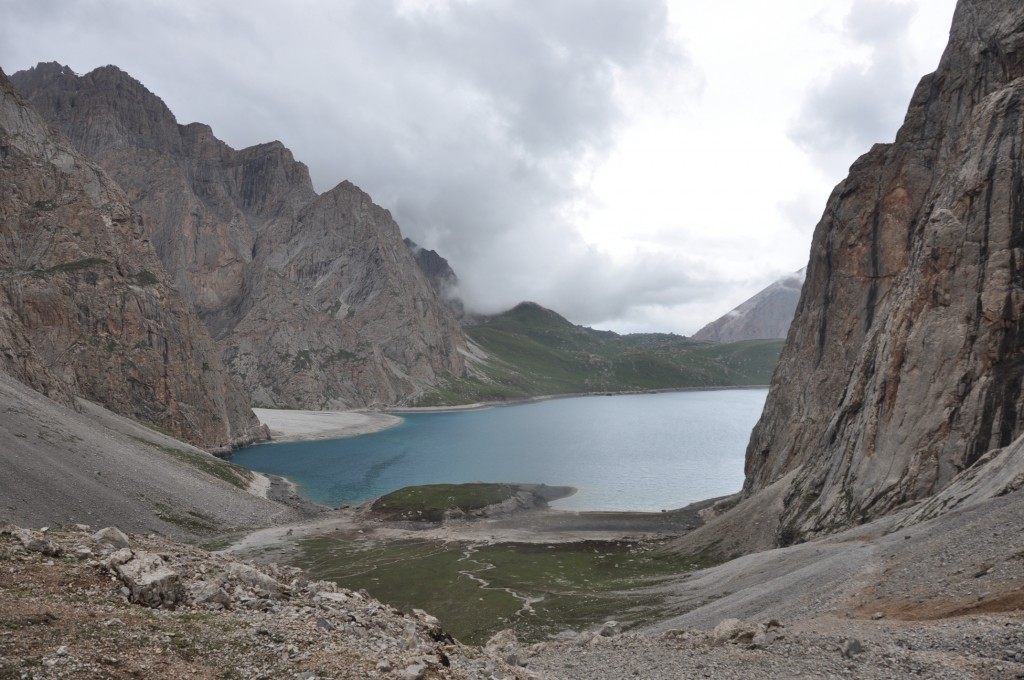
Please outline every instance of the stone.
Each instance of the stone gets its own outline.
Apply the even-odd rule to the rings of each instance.
[[[843,641],[840,647],[841,654],[844,658],[851,659],[864,652],[863,646],[859,640],[852,638],[848,638]]]
[[[518,644],[517,638],[513,630],[509,629],[503,629],[488,639],[484,646],[485,651],[497,656],[507,653],[517,648]]]
[[[283,586],[277,581],[256,568],[242,563],[231,562],[226,569],[226,575],[229,580],[239,583],[256,591],[266,597],[279,597],[283,591]]]
[[[723,644],[727,642],[748,643],[752,641],[754,637],[758,632],[758,629],[735,618],[723,619],[711,632],[711,640],[713,644]]]
[[[131,560],[133,556],[133,552],[131,549],[126,547],[115,551],[108,556],[103,562],[106,567],[111,570],[116,570],[117,567]]]
[[[432,627],[440,626],[440,622],[437,618],[421,609],[415,608],[412,611],[413,615],[421,622],[426,625]]]
[[[39,552],[47,556],[54,557],[58,557],[62,555],[62,550],[59,545],[52,541],[47,539],[37,539],[28,544],[26,547],[29,551]]]
[[[173,608],[185,598],[179,574],[167,566],[161,556],[151,553],[141,552],[135,554],[131,560],[115,567],[117,574],[129,591],[129,601],[154,608]]]
[[[622,632],[622,626],[618,621],[610,620],[603,623],[598,631],[598,635],[604,637],[614,637],[620,635]]]
[[[402,680],[422,680],[424,677],[428,667],[425,663],[415,663],[407,666],[402,670],[399,676]]]
[[[128,548],[130,544],[127,535],[115,527],[106,527],[93,534],[93,539],[100,545],[116,550]]]
[[[189,590],[189,599],[196,604],[205,604],[218,606],[221,608],[230,608],[231,604],[231,597],[224,589],[215,584],[205,580],[201,580],[190,583]]]
[[[757,649],[761,649],[769,646],[776,641],[783,637],[774,629],[766,631],[756,633],[750,641],[750,647]]]

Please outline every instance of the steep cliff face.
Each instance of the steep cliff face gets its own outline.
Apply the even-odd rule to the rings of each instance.
[[[257,405],[299,408],[379,406],[403,402],[452,375],[462,375],[465,336],[416,265],[390,215],[348,182],[318,197],[306,170],[281,143],[274,142],[236,151],[217,139],[207,125],[179,125],[163,102],[130,76],[109,65],[81,77],[56,64],[43,64],[12,77],[17,87],[57,126],[126,188],[132,204],[144,217],[146,231],[165,266],[217,340],[229,370],[241,380]]]
[[[431,286],[454,317],[463,325],[471,325],[480,322],[480,316],[467,310],[458,292],[459,281],[458,277],[446,259],[434,250],[423,247],[406,237],[404,241],[414,257],[417,264],[426,277]]]
[[[119,187],[99,168],[86,160],[65,138],[46,126],[41,117],[18,94],[0,71],[0,357],[3,370],[24,383],[68,405],[74,394],[102,404],[118,413],[167,429],[182,439],[209,448],[229,447],[251,441],[263,434],[242,392],[225,370],[214,345],[193,311],[172,287],[142,228],[142,222]]]
[[[757,339],[772,339],[785,338],[793,318],[800,295],[806,270],[802,269],[797,272],[776,281],[725,315],[706,325],[692,336],[694,340],[723,343],[729,343]]]
[[[955,14],[950,42],[937,71],[921,80],[895,144],[876,146],[853,165],[849,177],[835,188],[814,235],[806,283],[766,405],[747,450],[744,495],[749,498],[781,482],[784,495],[775,518],[763,524],[782,544],[880,515],[899,505],[935,493],[991,449],[1008,445],[1022,433],[1024,361],[1024,40],[1024,6],[1009,0],[961,0]]]

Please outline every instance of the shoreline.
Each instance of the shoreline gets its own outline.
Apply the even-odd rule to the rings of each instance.
[[[592,397],[737,390],[767,389],[769,385],[737,385],[725,386],[662,388],[610,392],[606,391],[543,395],[503,401],[491,401],[452,405],[416,407],[395,407],[378,410],[361,409],[340,411],[255,408],[251,409],[262,424],[266,425],[270,433],[271,440],[259,444],[267,444],[347,438],[377,432],[397,426],[404,422],[402,414],[465,412],[536,403],[553,400]]]
[[[510,543],[534,544],[576,543],[585,541],[664,540],[679,537],[703,525],[708,511],[729,496],[696,501],[681,508],[660,512],[607,511],[571,511],[554,509],[546,506],[514,510],[477,518],[425,523],[385,519],[372,513],[373,499],[357,505],[326,510],[300,521],[275,525],[249,532],[218,552],[237,553],[260,559],[282,559],[297,551],[299,540],[318,537],[363,541],[435,540],[442,542],[460,542],[486,545]]]
[[[546,395],[499,401],[489,401],[455,405],[441,406],[411,407],[396,407],[384,409],[383,413],[389,414],[473,411],[499,407],[529,404],[552,400],[591,397],[602,397],[713,391],[769,389],[770,385],[701,386],[666,388],[658,388],[618,391],[605,391],[587,392]]]
[[[346,535],[351,538],[434,538],[439,540],[489,543],[510,542],[567,542],[680,536],[704,524],[704,512],[725,497],[700,500],[686,506],[653,512],[602,509],[578,510],[544,507],[500,517],[443,523],[432,527],[406,527],[400,522],[387,522],[370,516],[368,509],[375,499],[334,509],[303,498],[295,481],[279,475],[267,475],[271,483],[265,491],[267,497],[302,511],[308,516],[304,520],[270,526],[254,531],[234,542],[226,551],[274,549],[284,550],[299,536]],[[765,385],[694,387],[546,395],[509,401],[487,402],[448,406],[394,408],[386,411],[315,411],[253,408],[257,417],[269,427],[274,443],[346,438],[388,429],[405,421],[397,414],[470,411],[580,397],[621,396],[683,392],[767,389]],[[547,499],[555,503],[561,497]]]
[[[346,438],[381,431],[401,424],[404,420],[400,416],[377,411],[326,411],[252,408],[254,413],[262,424],[266,425],[271,436],[270,444],[278,443]]]

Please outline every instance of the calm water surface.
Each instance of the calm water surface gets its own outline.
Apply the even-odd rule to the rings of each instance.
[[[578,494],[553,504],[563,509],[656,511],[738,491],[742,485],[745,446],[766,399],[767,389],[752,389],[573,398],[463,412],[402,414],[406,422],[385,431],[344,439],[261,445],[238,451],[232,460],[253,470],[286,476],[297,483],[303,496],[330,505],[361,502],[409,485],[474,481],[540,483],[578,487]]]

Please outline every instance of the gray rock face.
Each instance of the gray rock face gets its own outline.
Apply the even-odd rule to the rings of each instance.
[[[464,325],[471,325],[479,321],[478,316],[468,311],[458,293],[459,279],[447,260],[434,250],[423,247],[406,237],[403,241],[412,253],[417,264],[426,277],[428,281],[445,305],[457,320]]]
[[[66,405],[74,406],[74,395],[98,402],[116,412],[158,426],[187,441],[207,448],[232,447],[263,437],[259,425],[237,383],[226,372],[216,348],[194,312],[173,287],[125,194],[101,169],[85,159],[62,135],[50,129],[0,72],[0,370]]]
[[[81,77],[58,64],[42,64],[11,77],[19,89],[84,152],[98,161],[127,191],[132,204],[145,218],[146,233],[177,286],[191,302],[218,343],[226,364],[259,406],[301,408],[384,406],[411,400],[423,390],[464,371],[465,336],[417,266],[390,214],[348,181],[318,197],[306,170],[279,141],[235,151],[216,138],[206,124],[180,125],[161,100],[117,67],[103,67]]]
[[[814,235],[806,283],[762,417],[747,449],[744,495],[748,499],[782,483],[784,493],[780,511],[761,526],[784,544],[885,514],[899,505],[939,492],[961,471],[977,463],[988,450],[1009,445],[1022,432],[1024,401],[1024,174],[1021,163],[1024,124],[1024,6],[1009,0],[961,0],[956,10],[950,42],[937,71],[921,80],[895,144],[877,145],[852,166],[849,177],[835,188]]]
[[[720,343],[729,343],[757,339],[777,339],[786,337],[798,303],[806,271],[802,269],[793,274],[778,280],[723,316],[703,327],[691,337],[695,340]]]

